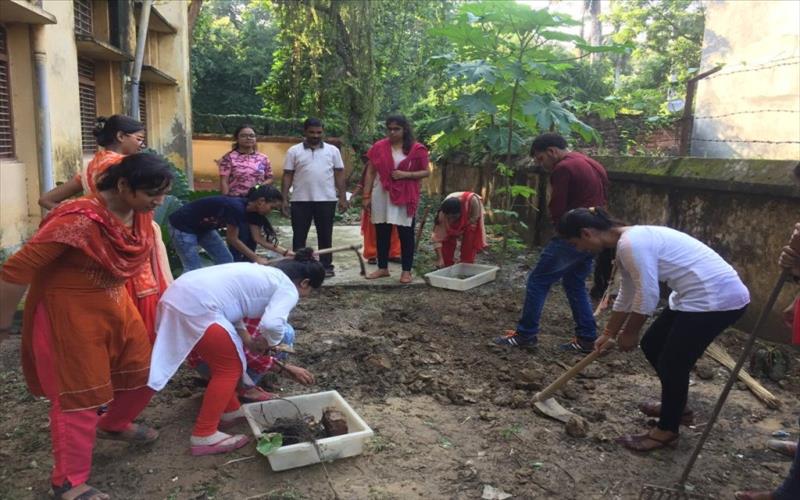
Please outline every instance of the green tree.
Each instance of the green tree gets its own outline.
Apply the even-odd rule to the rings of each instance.
[[[263,103],[254,90],[266,79],[273,62],[272,55],[275,45],[276,30],[267,3],[263,0],[208,0],[203,3],[194,28],[191,53],[193,110],[199,113],[228,114],[259,114]]]

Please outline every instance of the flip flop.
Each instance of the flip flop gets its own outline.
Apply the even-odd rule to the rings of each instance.
[[[782,440],[774,439],[770,439],[767,443],[767,447],[772,450],[786,456],[790,457],[794,457],[797,452],[797,442]]]
[[[676,447],[679,436],[678,434],[666,439],[662,440],[649,435],[649,433],[645,433],[645,434],[621,436],[615,440],[615,442],[633,451],[648,452],[667,447]],[[644,444],[647,441],[651,441],[657,444],[654,446],[648,446]]]
[[[250,437],[241,434],[227,437],[213,444],[207,445],[192,445],[190,449],[192,456],[201,456],[227,453],[236,450],[245,446],[250,442]]]
[[[279,395],[269,392],[268,392],[257,386],[255,386],[239,391],[238,396],[241,402],[245,403],[260,402],[266,401],[277,398]],[[251,391],[255,391],[255,394],[251,393],[247,395]]]
[[[404,284],[408,284],[412,283],[413,279],[413,276],[409,274],[408,276],[401,276],[399,280],[400,283]]]
[[[756,498],[773,493],[769,491],[738,491],[734,493],[734,498],[737,500],[755,500]]]
[[[98,428],[96,434],[97,438],[101,439],[125,442],[133,444],[145,444],[153,442],[159,437],[159,433],[154,428],[141,424],[131,424],[131,427],[122,431],[109,431]]]
[[[109,496],[107,494],[93,487],[87,485],[88,489],[73,499],[74,500],[89,500],[96,496],[101,495]],[[75,488],[68,482],[60,487],[52,487],[55,500],[63,500],[65,494]]]

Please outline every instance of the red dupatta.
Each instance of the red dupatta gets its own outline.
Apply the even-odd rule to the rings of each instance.
[[[462,235],[469,224],[469,214],[470,208],[469,203],[471,198],[474,193],[465,190],[460,197],[460,218],[455,225],[446,224],[447,236],[450,237],[456,237]]]
[[[407,213],[412,218],[415,214],[419,203],[420,191],[420,184],[419,179],[392,179],[391,173],[395,168],[390,140],[385,138],[376,142],[367,152],[367,156],[378,173],[382,187],[389,193],[391,203],[398,206],[406,205]],[[429,162],[428,151],[422,144],[415,142],[408,153],[407,157],[398,164],[397,170],[412,172],[429,169]]]
[[[151,256],[154,249],[154,237],[151,212],[135,212],[132,228],[126,227],[121,220],[109,211],[103,199],[95,193],[78,199],[61,203],[44,218],[39,229],[29,241],[36,243],[61,243],[78,249],[97,262],[111,274],[123,281],[136,275]]]
[[[84,186],[84,190],[86,194],[97,193],[96,182],[103,173],[110,167],[122,161],[125,156],[119,153],[109,150],[103,150],[96,153],[87,165],[82,177],[82,182]]]

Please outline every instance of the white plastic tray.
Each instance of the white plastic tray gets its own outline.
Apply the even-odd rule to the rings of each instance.
[[[495,280],[499,267],[486,265],[476,264],[459,263],[430,273],[425,275],[431,285],[437,287],[460,291],[464,291]]]
[[[347,419],[348,433],[344,435],[325,438],[316,441],[323,462],[359,455],[363,452],[364,443],[372,437],[374,433],[366,423],[352,408],[336,390],[284,398],[293,402],[303,414],[312,415],[318,422],[321,418],[323,410],[328,407],[333,407],[340,411]],[[262,434],[262,429],[268,428],[277,418],[298,418],[297,408],[289,402],[281,400],[251,403],[243,405],[245,415],[253,433],[257,440]],[[272,470],[279,471],[319,463],[320,458],[313,444],[306,442],[281,447],[267,456]]]

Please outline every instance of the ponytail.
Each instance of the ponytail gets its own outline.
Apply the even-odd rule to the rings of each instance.
[[[117,142],[117,135],[120,131],[125,134],[131,134],[142,131],[146,128],[142,123],[128,116],[116,114],[109,117],[97,117],[95,126],[93,130],[93,134],[98,145],[105,147],[111,146]]]
[[[262,198],[267,202],[282,202],[283,198],[282,194],[278,189],[271,185],[267,184],[257,184],[248,191],[246,197],[249,202],[255,202]],[[262,227],[265,233],[267,239],[270,243],[277,244],[278,240],[276,231],[267,217],[264,217],[264,223]]]
[[[325,276],[325,270],[322,264],[314,258],[314,254],[313,249],[305,247],[296,251],[294,258],[291,259],[281,260],[272,265],[284,272],[294,283],[308,279],[312,288],[319,288],[323,283]]]
[[[557,227],[557,231],[561,237],[567,239],[580,237],[581,229],[590,228],[604,231],[616,227],[625,225],[625,223],[614,218],[606,211],[602,208],[598,207],[592,207],[590,208],[579,208],[571,210],[564,214],[560,220]]]

